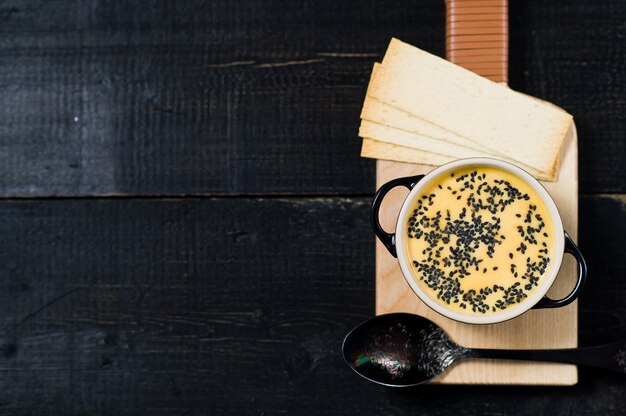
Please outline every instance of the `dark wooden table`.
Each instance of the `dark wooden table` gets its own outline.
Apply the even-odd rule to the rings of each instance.
[[[372,63],[381,57],[392,35],[442,56],[444,41],[444,1],[308,0],[158,0],[124,1],[102,0],[0,0],[0,415],[163,415],[167,414],[426,415],[595,415],[625,412],[626,377],[582,368],[578,385],[570,388],[438,387],[393,391],[365,383],[345,366],[340,355],[341,340],[350,327],[374,313],[374,238],[368,224],[368,207],[374,191],[374,162],[359,158],[358,117]],[[580,301],[580,344],[603,342],[626,330],[626,7],[625,1],[511,0],[511,84],[515,88],[561,105],[575,116],[580,139],[580,244],[590,260],[590,281]]]

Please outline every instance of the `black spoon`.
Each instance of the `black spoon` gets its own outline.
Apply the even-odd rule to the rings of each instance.
[[[614,343],[584,348],[544,350],[515,350],[471,349],[460,346],[453,342],[441,328],[424,317],[405,313],[393,313],[375,317],[357,326],[345,337],[342,349],[344,358],[350,367],[361,376],[375,383],[393,387],[409,387],[424,383],[439,375],[459,360],[473,358],[542,361],[576,364],[606,369],[626,375],[626,337]]]

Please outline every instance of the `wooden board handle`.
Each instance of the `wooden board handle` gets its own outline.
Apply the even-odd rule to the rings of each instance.
[[[476,73],[497,82],[508,82],[508,0],[446,0],[446,55],[447,59]]]

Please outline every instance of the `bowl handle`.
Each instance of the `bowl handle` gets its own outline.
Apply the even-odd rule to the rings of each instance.
[[[573,302],[579,295],[587,279],[587,266],[582,254],[570,236],[565,231],[565,253],[568,253],[574,256],[578,264],[578,278],[574,289],[565,297],[558,300],[554,300],[544,296],[532,309],[555,308],[565,306]]]
[[[387,233],[381,226],[379,218],[379,213],[382,202],[387,193],[392,189],[398,186],[403,186],[410,190],[425,176],[423,175],[415,175],[417,176],[404,177],[395,179],[388,182],[379,188],[375,195],[372,205],[371,212],[371,223],[375,234],[393,256],[397,257],[395,245],[395,234]]]

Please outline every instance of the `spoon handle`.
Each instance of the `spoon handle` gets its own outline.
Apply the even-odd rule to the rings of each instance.
[[[567,349],[523,350],[474,349],[469,349],[466,358],[480,358],[514,360],[521,360],[566,363],[574,364],[606,369],[620,373],[626,374],[626,338],[620,341],[608,344],[591,347]]]

